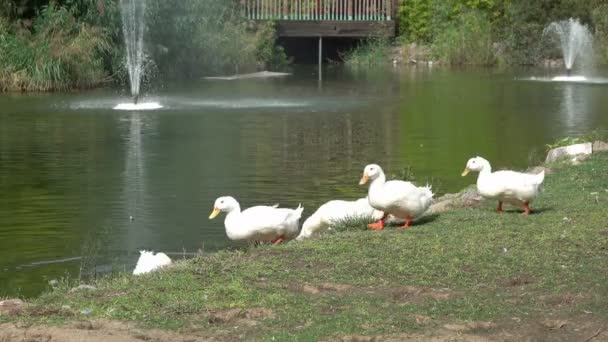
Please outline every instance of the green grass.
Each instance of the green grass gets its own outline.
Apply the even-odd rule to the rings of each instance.
[[[391,45],[389,40],[382,37],[378,38],[374,37],[375,38],[369,38],[365,40],[358,46],[347,52],[343,57],[345,65],[352,68],[362,68],[382,66],[388,65],[390,61],[389,59],[389,55],[391,51]]]
[[[599,141],[603,141],[608,140],[608,131],[600,130],[595,130],[580,136],[574,137],[567,137],[557,140],[550,144],[545,145],[547,153],[549,150],[561,147],[577,144]]]
[[[10,318],[0,316],[0,320],[19,320],[31,323],[59,324],[85,318],[96,318],[133,321],[142,326],[184,331],[195,330],[230,339],[245,333],[253,340],[313,340],[350,335],[396,335],[403,333],[432,331],[448,322],[477,321],[513,322],[513,317],[529,320],[551,317],[572,318],[584,316],[583,310],[594,313],[588,319],[608,320],[608,225],[605,214],[608,203],[608,153],[595,155],[580,166],[555,166],[554,173],[547,176],[544,190],[532,207],[535,211],[528,218],[513,210],[497,215],[494,202],[486,202],[479,208],[462,208],[428,218],[404,232],[390,227],[380,232],[367,231],[362,223],[306,242],[219,252],[180,263],[166,271],[139,277],[124,275],[98,281],[96,291],[69,293],[67,283],[36,299],[23,316]],[[226,309],[264,308],[272,311],[271,315],[255,318],[256,326],[249,326],[238,319],[223,324],[216,316]],[[431,318],[428,323],[416,324],[416,315]],[[82,316],[81,310],[91,310],[91,316]]]
[[[103,58],[103,53],[110,50],[110,42],[104,30],[78,21],[68,9],[52,5],[43,9],[33,22],[33,32],[12,30],[6,21],[0,18],[0,91],[60,91],[95,87],[111,80],[104,71]]]

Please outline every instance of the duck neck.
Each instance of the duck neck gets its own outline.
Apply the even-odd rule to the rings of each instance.
[[[225,225],[226,227],[233,226],[228,223],[231,221],[235,221],[238,217],[241,212],[241,209],[239,204],[237,203],[227,214],[225,220]]]
[[[371,182],[369,192],[371,193],[378,189],[383,185],[384,185],[386,181],[386,177],[384,173],[381,173],[380,175]]]
[[[492,171],[491,165],[486,161],[483,165],[483,167],[479,173],[478,180],[478,182],[484,178],[490,175],[491,175]]]

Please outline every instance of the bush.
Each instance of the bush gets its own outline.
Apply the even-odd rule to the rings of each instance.
[[[400,35],[404,36],[405,40],[422,43],[429,43],[432,39],[431,12],[431,5],[429,0],[403,0],[399,8],[399,31]]]
[[[196,78],[208,74],[243,72],[249,70],[255,70],[262,66],[274,67],[287,64],[287,58],[280,48],[275,48],[276,37],[274,27],[271,23],[259,26],[255,26],[244,18],[236,1],[214,0],[205,1],[193,0],[184,0],[177,2],[168,2],[164,0],[150,0],[148,8],[148,25],[150,29],[147,35],[149,53],[156,62],[161,73],[169,78]]]
[[[390,48],[391,48],[389,40],[383,37],[376,37],[372,38],[369,38],[365,40],[358,46],[346,53],[343,58],[346,65],[352,67],[361,67],[378,66],[387,64],[389,57]]]
[[[495,0],[401,0],[399,10],[399,33],[404,36],[406,41],[425,43],[429,43],[433,41],[437,33],[441,32],[452,23],[450,22],[461,15],[461,14],[470,10],[480,10],[490,14],[495,7]]]
[[[495,63],[495,58],[493,50],[493,42],[491,32],[491,26],[489,21],[483,13],[477,10],[471,10],[460,15],[448,26],[438,33],[432,46],[433,54],[442,61],[452,65],[491,65]]]
[[[106,82],[111,78],[118,83],[126,84],[128,79],[126,67],[119,0],[39,0],[35,1],[4,1],[0,7],[0,90],[39,90],[44,91],[91,87]],[[236,0],[182,0],[178,1],[148,0],[146,16],[145,55],[145,72],[142,81],[144,85],[158,75],[168,78],[196,78],[206,74],[225,72],[240,72],[265,67],[280,67],[286,65],[288,61],[282,49],[275,46],[276,36],[274,26],[270,24],[255,26],[244,18]]]
[[[599,62],[603,64],[608,64],[608,4],[604,4],[596,8],[592,11],[592,21],[595,28],[595,50],[598,56]]]
[[[399,26],[403,41],[435,45],[438,54],[452,56],[461,55],[455,59],[456,64],[462,64],[463,56],[471,46],[459,50],[457,45],[448,43],[452,39],[462,39],[468,28],[459,28],[463,21],[471,23],[477,19],[466,18],[466,13],[473,12],[484,17],[482,26],[491,30],[491,36],[500,48],[495,53],[500,62],[508,64],[536,64],[546,52],[553,52],[541,38],[543,29],[551,22],[571,18],[579,18],[581,22],[597,29],[597,43],[600,47],[608,45],[608,32],[600,30],[602,13],[607,5],[605,0],[434,0],[402,0],[399,9]],[[486,51],[487,44],[482,42],[481,46],[472,46],[477,50]],[[487,63],[487,55],[481,52],[481,60]],[[608,53],[604,47],[602,56],[607,60]]]
[[[64,7],[47,6],[43,9],[38,17],[33,22],[31,31],[13,32],[7,29],[6,20],[0,32],[0,86],[1,90],[41,91],[64,90],[75,88],[86,88],[98,85],[109,80],[105,72],[102,54],[110,49],[110,44],[106,34],[100,29],[77,21],[71,13]]]

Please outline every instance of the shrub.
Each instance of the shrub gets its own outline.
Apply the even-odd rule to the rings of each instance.
[[[432,47],[434,55],[442,61],[452,65],[490,65],[494,63],[495,59],[493,49],[493,43],[489,21],[483,13],[477,10],[471,10],[460,15],[448,26],[438,33]]]
[[[343,58],[347,66],[352,67],[361,67],[378,66],[387,64],[390,50],[391,47],[388,39],[384,37],[372,37],[364,40],[356,47],[345,54]]]
[[[596,47],[595,50],[598,56],[599,62],[603,64],[608,64],[608,4],[604,4],[596,8],[592,11],[592,21],[595,28],[595,43]]]
[[[95,86],[109,80],[104,70],[102,54],[111,47],[105,33],[100,29],[77,21],[71,13],[64,7],[47,6],[43,9],[38,17],[33,21],[32,32],[16,33],[6,29],[6,24],[0,35],[0,87],[4,90],[48,91],[55,90],[66,90],[72,88],[85,88]]]
[[[215,0],[204,1],[194,0],[185,0],[177,2],[168,2],[164,0],[151,0],[148,9],[148,21],[150,29],[147,37],[149,52],[157,64],[161,73],[167,77],[178,78],[196,78],[206,74],[225,72],[233,73],[254,70],[260,66],[280,66],[287,63],[287,59],[280,48],[275,48],[276,39],[274,26],[270,23],[257,26],[249,22],[243,16],[236,1]]]
[[[429,0],[403,0],[399,9],[399,33],[409,41],[424,43],[430,42],[432,38],[431,13],[431,5]]]

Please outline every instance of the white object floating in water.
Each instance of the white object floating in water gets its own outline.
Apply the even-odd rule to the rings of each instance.
[[[141,111],[148,110],[153,110],[163,108],[163,107],[160,103],[156,102],[141,102],[136,104],[134,103],[121,103],[115,106],[114,109],[117,110]]]
[[[156,270],[160,268],[171,264],[172,260],[164,253],[159,253],[155,254],[151,251],[142,250],[136,266],[133,272],[134,275],[145,274]]]
[[[282,77],[291,75],[291,73],[275,72],[265,71],[260,72],[246,74],[242,74],[229,76],[220,76],[208,77],[204,77],[204,79],[213,80],[231,80],[246,79],[259,78],[263,78]]]
[[[584,76],[557,76],[552,78],[553,81],[564,82],[587,82],[588,80],[588,78]]]

